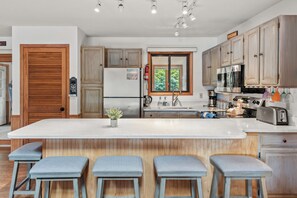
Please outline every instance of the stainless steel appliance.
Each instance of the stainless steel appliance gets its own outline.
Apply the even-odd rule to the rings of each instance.
[[[142,113],[142,102],[143,98],[141,92],[142,94],[141,83],[141,69],[137,68],[105,68],[104,71],[104,112],[106,115],[106,110],[113,107],[121,109],[123,112],[123,118],[137,118],[141,117]]]
[[[0,125],[2,125],[6,124],[6,88],[6,67],[2,66],[0,66]]]
[[[286,109],[278,107],[261,107],[257,108],[257,120],[275,125],[288,125],[288,114]]]
[[[217,97],[217,96],[214,90],[210,90],[208,91],[209,101],[208,106],[211,107],[216,107]]]
[[[264,93],[265,89],[261,88],[245,88],[244,85],[244,66],[242,65],[231,65],[233,66],[229,66],[222,68],[217,69],[217,91],[221,92],[238,93]]]
[[[152,101],[152,97],[148,95],[145,95],[144,98],[144,107],[148,107],[151,103]]]

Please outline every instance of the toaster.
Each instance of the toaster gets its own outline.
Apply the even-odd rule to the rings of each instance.
[[[271,107],[258,107],[257,110],[256,119],[263,122],[269,123],[275,125],[288,125],[288,114],[287,110],[283,108],[270,106]]]

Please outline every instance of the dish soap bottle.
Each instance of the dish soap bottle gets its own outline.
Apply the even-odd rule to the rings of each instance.
[[[279,91],[278,93],[278,88],[276,88],[275,91],[274,95],[272,97],[272,101],[275,102],[280,102],[281,101],[281,97]]]

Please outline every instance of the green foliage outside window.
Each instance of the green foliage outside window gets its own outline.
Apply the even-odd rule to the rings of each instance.
[[[167,70],[162,68],[155,68],[154,74],[154,91],[165,91],[169,90],[166,88],[166,74]],[[180,69],[173,69],[175,68],[171,69],[170,82],[170,90],[168,91],[175,91],[180,90],[180,81],[181,79],[180,74]]]

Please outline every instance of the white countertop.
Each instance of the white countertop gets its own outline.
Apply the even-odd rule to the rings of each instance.
[[[173,107],[169,106],[163,106],[157,107],[159,106],[145,107],[143,110],[146,112],[152,112],[156,111],[161,112],[206,112],[210,111],[215,112],[226,112],[226,110],[215,107],[209,107],[202,105],[201,106],[187,107],[181,107],[177,106]]]
[[[12,132],[8,134],[8,137],[12,139],[241,139],[246,137],[246,132],[289,132],[287,133],[297,132],[297,126],[275,126],[257,121],[254,119],[120,119],[118,128],[111,128],[109,125],[110,119],[47,119],[35,123]]]

